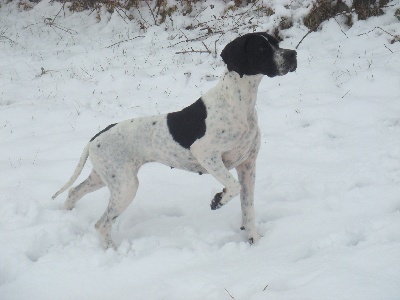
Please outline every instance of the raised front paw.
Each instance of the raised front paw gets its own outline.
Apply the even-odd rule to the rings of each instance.
[[[221,201],[226,192],[226,191],[225,187],[222,192],[216,194],[211,202],[210,206],[212,210],[215,210],[223,206],[224,202],[223,204]]]
[[[221,201],[223,193],[224,192],[219,192],[221,193],[217,193],[214,197],[210,205],[211,209],[214,210],[215,210],[221,207],[222,206]]]

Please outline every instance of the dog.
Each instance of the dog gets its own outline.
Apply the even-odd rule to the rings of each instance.
[[[264,75],[271,77],[280,76],[297,70],[297,51],[280,48],[277,40],[266,32],[245,34],[228,43],[221,53],[226,68],[218,84],[189,106],[179,111],[161,115],[127,120],[110,125],[98,133],[89,141],[71,178],[52,198],[54,199],[71,186],[77,179],[89,157],[93,166],[90,176],[77,186],[70,189],[64,205],[66,209],[72,209],[77,201],[87,194],[106,186],[110,191],[110,197],[107,209],[95,225],[105,248],[116,248],[111,237],[112,224],[134,199],[139,183],[137,173],[142,165],[149,162],[159,162],[168,166],[202,174],[210,174],[224,186],[223,190],[215,195],[211,202],[211,209],[215,210],[223,206],[240,193],[242,216],[242,230],[246,230],[247,238],[250,243],[256,242],[260,237],[255,226],[255,215],[253,207],[256,159],[260,146],[260,134],[255,107],[258,87]],[[233,168],[237,170],[238,180],[228,171]]]

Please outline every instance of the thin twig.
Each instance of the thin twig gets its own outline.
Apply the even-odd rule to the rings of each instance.
[[[386,48],[392,53],[394,52],[384,44],[385,48]]]
[[[198,24],[194,25],[189,25],[188,27],[192,28],[190,29],[197,28],[202,26],[206,26],[206,28],[211,28],[207,24],[211,22],[219,21],[227,19],[234,19],[235,24],[239,25],[238,24],[238,22],[248,14],[253,11],[255,11],[258,9],[253,9],[254,6],[258,4],[259,0],[258,0],[254,3],[253,3],[251,7],[245,11],[240,13],[238,13],[231,15],[226,16],[226,15],[220,16],[222,17],[212,19],[208,21],[200,22]],[[228,30],[226,31],[232,31],[230,30],[236,29],[241,26],[238,26]],[[216,33],[220,33],[223,31],[217,31],[219,32],[214,32]],[[235,17],[240,17],[237,19],[235,19]]]
[[[310,33],[314,31],[319,27],[321,23],[320,23],[318,24],[317,24],[306,33],[300,41],[295,48],[296,49],[298,49],[299,46],[303,41]]]
[[[369,31],[365,33],[360,34],[357,36],[365,35],[372,32],[373,31],[377,29],[379,29],[383,31],[388,34],[397,39],[399,39],[399,36],[398,35],[394,35],[385,30],[380,27],[376,26],[378,27],[376,27]]]
[[[7,40],[11,43],[17,45],[18,45],[24,49],[26,49],[25,47],[15,41],[10,38],[9,38],[6,36],[4,34],[7,29],[5,30],[0,32],[0,39],[3,38]]]
[[[26,26],[22,28],[23,30],[35,25],[42,24],[42,22],[36,22],[38,23],[34,23]]]
[[[85,72],[88,76],[92,78],[93,76],[88,73],[85,69],[81,67],[81,70]]]
[[[335,17],[333,19],[335,20],[339,27],[342,33],[348,38],[347,34],[344,32],[339,22],[337,21]]]
[[[77,34],[78,32],[72,29],[67,28],[60,25],[56,23],[53,22],[55,21],[50,18],[45,18],[44,21],[45,24],[51,27],[54,27],[58,29],[66,32],[70,34]],[[31,24],[34,25],[36,24]]]
[[[225,287],[224,289],[228,294],[231,298],[231,299],[235,299],[229,292]]]
[[[191,49],[193,50],[180,51],[175,53],[176,54],[180,54],[195,53],[206,53],[210,54],[211,52],[209,50],[205,51],[206,50],[195,50]]]
[[[214,50],[216,52],[214,54],[216,58],[217,56],[217,43],[221,38],[224,34],[225,36],[225,33],[223,33],[218,37],[220,38],[216,39],[214,44],[215,48]]]
[[[152,26],[149,24],[150,23],[146,21],[143,17],[141,13],[139,8],[137,8],[140,18],[149,26]]]
[[[400,40],[400,35],[394,35],[385,30],[380,27],[376,27],[371,30],[365,33],[360,34],[357,36],[365,35],[372,32],[373,31],[377,29],[379,29],[393,37],[393,38],[391,42],[392,45],[394,42],[399,42]],[[390,49],[385,45],[384,45],[387,49],[393,53],[394,52]]]
[[[51,22],[54,23],[55,20],[60,13],[62,9],[63,10],[64,9],[66,2],[66,0],[64,0],[64,2],[62,6]]]
[[[174,47],[175,46],[181,43],[186,43],[190,42],[197,41],[210,36],[210,35],[214,35],[216,34],[223,33],[224,35],[223,31],[216,31],[212,33],[213,34],[208,33],[199,37],[194,38],[190,39],[187,38],[185,34],[186,40],[180,41],[174,44],[168,46],[168,48]]]
[[[185,33],[180,29],[179,32],[180,30],[181,34],[186,38],[187,42],[189,39]]]
[[[209,7],[210,6],[207,6],[197,14],[193,19],[194,22],[196,20],[197,22],[197,17]]]
[[[211,53],[211,52],[203,41],[202,42],[202,43],[208,52]]]
[[[146,36],[138,36],[128,39],[120,41],[111,45],[106,47],[106,48],[110,48],[114,46],[118,45],[124,42],[127,42],[133,40],[137,38],[143,38]]]
[[[367,32],[356,35],[359,36],[365,35],[372,32],[373,31],[379,27],[376,27],[371,30]]]
[[[312,32],[316,30],[322,23],[323,22],[330,19],[340,15],[349,14],[355,12],[355,8],[351,9],[351,10],[329,15],[327,19],[325,20],[323,20],[317,24],[307,32],[305,36],[303,37],[295,48],[296,49],[298,49],[299,46],[305,38],[306,37]],[[371,32],[377,28],[389,34],[395,38],[395,39],[400,40],[399,36],[395,36],[391,34],[379,27],[376,27],[370,31],[369,32],[358,35],[358,36],[366,34],[370,32]],[[384,8],[389,7],[394,5],[385,5],[383,6],[378,7],[380,8]]]
[[[343,99],[350,91],[349,89],[341,98]]]
[[[149,1],[144,1],[148,7],[150,12],[152,16],[154,21],[154,25],[158,25],[155,17],[149,3],[147,2]]]
[[[399,36],[398,35],[394,35],[385,30],[380,27],[375,27],[381,30],[395,38],[399,38]]]
[[[356,10],[352,9],[351,11],[342,11],[344,12],[329,15],[327,19],[326,20],[322,20],[308,31],[304,37],[303,37],[295,48],[296,49],[298,49],[299,46],[302,42],[310,33],[314,31],[325,21],[340,15],[347,14],[352,12]]]
[[[116,10],[118,14],[125,23],[128,24],[128,23],[123,17],[120,12],[120,8],[119,10],[116,6],[115,9]]]
[[[258,0],[256,1],[255,1],[251,7],[249,9],[242,13],[237,14],[234,16],[238,16],[241,15],[241,17],[239,19],[244,17],[245,15],[251,11],[252,11],[253,7],[257,4],[258,4],[259,0]]]
[[[0,38],[2,38],[6,39],[12,43],[14,44],[18,44],[18,43],[7,37],[3,35],[0,35]]]

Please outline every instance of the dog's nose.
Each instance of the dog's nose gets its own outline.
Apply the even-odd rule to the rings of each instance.
[[[291,61],[296,60],[297,54],[298,53],[294,50],[287,50],[285,54],[285,58]]]

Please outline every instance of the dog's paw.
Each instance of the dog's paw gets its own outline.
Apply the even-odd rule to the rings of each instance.
[[[210,206],[212,210],[215,210],[223,206],[225,204],[221,202],[221,201],[226,192],[226,191],[225,187],[222,192],[216,194],[211,202]]]
[[[111,241],[109,242],[108,242],[105,244],[104,245],[105,250],[109,250],[110,249],[115,251],[119,250],[118,249],[115,244]]]
[[[64,203],[64,209],[67,210],[72,210],[74,207],[74,203],[73,203],[70,201],[66,200]]]
[[[73,194],[73,189],[70,189],[68,193],[68,196],[64,203],[64,208],[67,210],[72,210],[75,206],[75,202],[77,201],[73,201],[72,192]]]
[[[222,206],[221,201],[223,194],[223,192],[219,192],[221,193],[217,193],[214,197],[210,205],[211,209],[214,210],[215,210],[221,207]]]
[[[256,232],[257,233],[255,233],[248,237],[248,240],[250,244],[254,244],[258,242],[261,238],[262,236]]]

